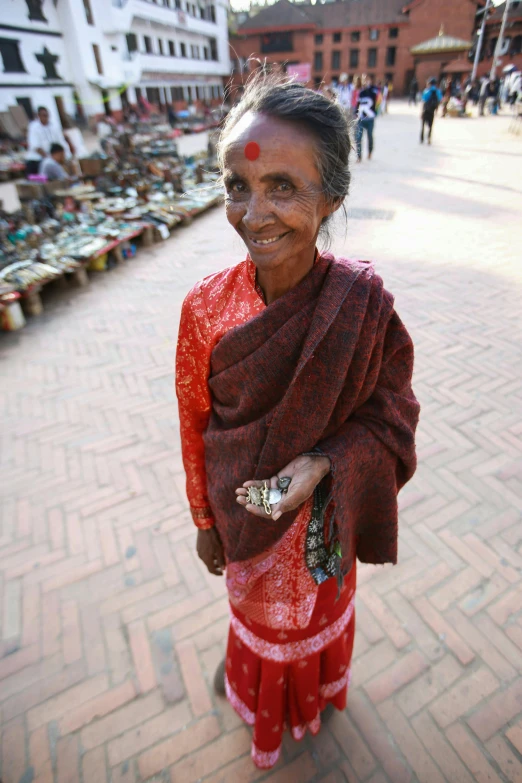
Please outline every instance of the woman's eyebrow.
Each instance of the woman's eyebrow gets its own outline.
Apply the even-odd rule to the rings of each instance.
[[[271,172],[267,174],[260,178],[260,182],[264,182],[278,180],[291,180],[294,178],[287,172]]]
[[[229,172],[223,176],[224,183],[228,183],[236,180],[241,179],[240,175],[234,172]]]

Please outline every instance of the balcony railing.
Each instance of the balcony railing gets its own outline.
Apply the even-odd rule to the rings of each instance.
[[[146,3],[150,6],[164,10],[175,12],[181,15],[186,15],[193,19],[210,22],[216,24],[215,8],[210,4],[203,9],[196,3],[189,3],[188,5],[206,11],[208,15],[202,16],[197,16],[189,11],[181,9],[181,3],[177,6],[175,0],[168,0],[162,4],[153,0],[139,0],[139,2]],[[113,5],[122,8],[130,1],[128,0],[113,0]],[[215,11],[210,11],[212,7]]]

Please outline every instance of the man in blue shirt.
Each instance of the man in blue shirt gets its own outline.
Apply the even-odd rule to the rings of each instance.
[[[441,92],[437,87],[437,80],[433,77],[428,81],[427,86],[422,95],[423,107],[421,117],[421,131],[420,142],[424,143],[424,130],[426,124],[428,127],[428,144],[431,144],[431,136],[435,114],[443,97]]]

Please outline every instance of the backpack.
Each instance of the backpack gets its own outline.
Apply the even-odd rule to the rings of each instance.
[[[439,101],[437,92],[436,88],[432,88],[425,104],[424,108],[427,113],[435,113],[439,105]]]

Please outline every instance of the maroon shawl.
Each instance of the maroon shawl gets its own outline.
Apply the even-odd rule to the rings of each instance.
[[[320,257],[306,278],[251,320],[230,330],[212,350],[210,386],[214,406],[205,436],[207,478],[210,502],[228,561],[240,561],[256,556],[274,545],[292,524],[298,510],[284,514],[277,522],[256,518],[236,502],[234,490],[250,478],[266,479],[274,475],[299,454],[318,448],[330,457],[332,465],[329,481],[345,571],[349,568],[355,553],[362,562],[381,563],[397,561],[397,492],[414,474],[416,465],[414,435],[420,409],[412,391],[413,343],[393,307],[393,298],[383,287],[382,281],[369,264],[336,258],[328,254]]]

